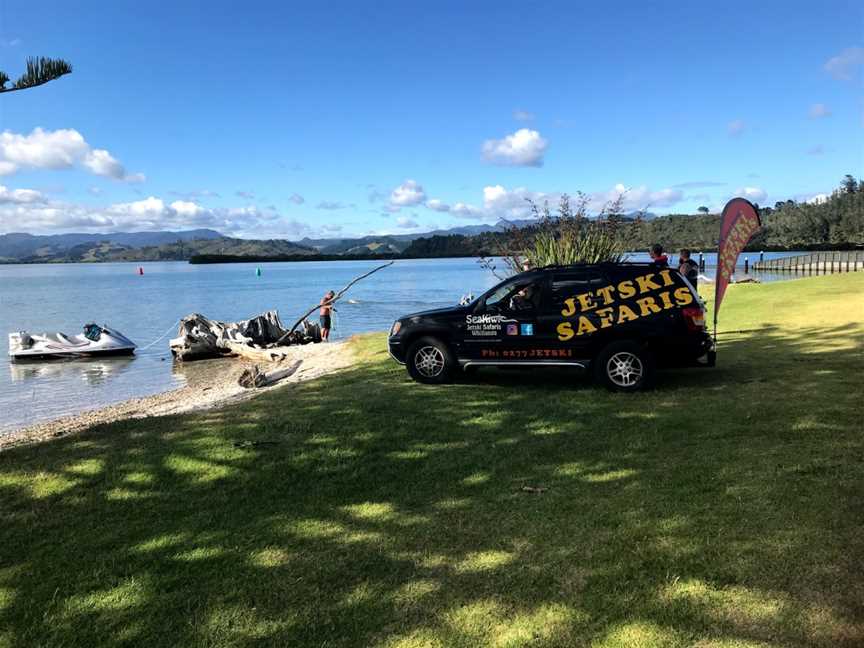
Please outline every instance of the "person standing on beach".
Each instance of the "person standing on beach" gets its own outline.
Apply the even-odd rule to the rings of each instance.
[[[326,342],[329,341],[329,336],[332,322],[331,321],[333,308],[332,303],[335,293],[331,290],[325,294],[320,303],[321,306],[319,311],[322,341]]]
[[[661,268],[665,268],[668,267],[668,257],[663,251],[663,247],[659,244],[653,244],[649,250],[649,254],[653,264]]]
[[[679,254],[679,272],[692,284],[694,288],[697,286],[699,271],[699,266],[695,261],[691,259],[691,253],[689,249],[683,248]]]

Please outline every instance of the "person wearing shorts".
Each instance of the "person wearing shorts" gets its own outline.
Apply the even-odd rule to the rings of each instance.
[[[319,315],[321,330],[321,335],[322,341],[329,341],[329,334],[332,327],[332,310],[333,312],[332,300],[335,294],[331,289],[325,295],[320,302],[321,306],[319,310]]]

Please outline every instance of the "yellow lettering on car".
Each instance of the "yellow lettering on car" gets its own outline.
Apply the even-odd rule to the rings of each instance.
[[[613,301],[612,294],[615,290],[615,285],[611,285],[600,288],[595,291],[597,295],[603,298],[604,305],[610,305]]]
[[[652,313],[658,313],[663,310],[657,305],[653,296],[649,296],[636,300],[636,302],[640,308],[640,312],[641,316],[646,316]]]
[[[661,285],[654,283],[651,279],[655,276],[652,272],[651,274],[636,277],[636,281],[638,285],[640,294],[641,293],[649,292],[653,290],[659,290],[661,287]]]
[[[583,293],[576,296],[580,306],[582,312],[594,309],[598,305],[594,302],[590,293]]]
[[[561,312],[562,316],[566,317],[570,317],[576,313],[575,303],[573,298],[567,298],[564,302],[565,308]]]
[[[582,335],[587,333],[589,334],[594,332],[598,329],[590,321],[586,316],[580,316],[577,330],[576,335]]]
[[[573,338],[575,334],[573,330],[571,322],[562,322],[558,324],[557,329],[558,336],[560,341],[567,341]]]
[[[622,299],[626,299],[634,296],[637,292],[631,280],[626,280],[618,283],[618,290],[619,294]]]
[[[671,300],[669,291],[665,291],[658,294],[659,297],[663,304],[663,309],[670,309],[675,306]]]
[[[691,292],[689,288],[685,287],[680,287],[674,291],[674,295],[676,302],[679,306],[685,306],[694,302],[693,297]]]
[[[621,324],[629,321],[633,321],[638,319],[638,315],[628,306],[625,304],[621,304],[619,307],[619,312],[618,317],[617,324]]]
[[[595,311],[600,321],[600,328],[607,328],[613,325],[614,321],[614,309],[611,307],[606,307]]]
[[[664,284],[662,284],[666,287],[674,285],[674,281],[671,275],[671,270],[665,269],[658,274],[663,278]]]

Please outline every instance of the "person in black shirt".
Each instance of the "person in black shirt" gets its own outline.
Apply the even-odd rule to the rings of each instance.
[[[696,288],[697,284],[699,272],[699,266],[695,261],[690,258],[691,254],[690,250],[685,248],[680,251],[678,271]]]

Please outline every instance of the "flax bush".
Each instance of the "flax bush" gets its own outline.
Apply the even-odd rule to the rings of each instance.
[[[618,262],[625,258],[625,245],[621,230],[623,225],[620,215],[623,196],[605,206],[597,217],[589,218],[587,214],[588,197],[579,193],[574,205],[567,194],[562,195],[557,210],[554,215],[546,202],[542,207],[531,201],[531,209],[536,222],[528,227],[520,227],[511,223],[503,237],[499,256],[503,257],[508,275],[519,273],[527,267],[539,267],[585,263]],[[497,275],[494,260],[486,258],[481,260],[482,265]]]

